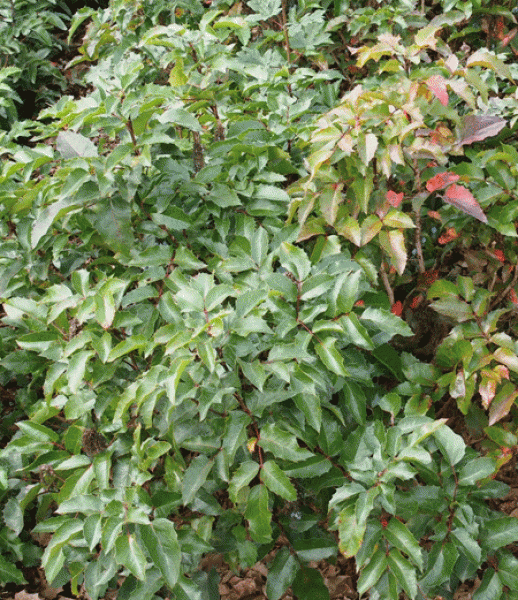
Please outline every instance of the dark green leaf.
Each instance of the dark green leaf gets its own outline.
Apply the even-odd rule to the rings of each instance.
[[[296,490],[284,472],[280,468],[275,461],[269,460],[264,463],[261,470],[261,480],[268,488],[272,492],[291,502],[295,501],[297,498],[297,494]]]
[[[330,598],[329,592],[322,578],[321,574],[318,570],[306,567],[302,567],[292,585],[293,592],[299,600],[329,600]]]
[[[299,565],[295,558],[290,552],[286,546],[278,550],[269,568],[266,586],[266,593],[269,600],[279,600],[293,582],[299,570]]]

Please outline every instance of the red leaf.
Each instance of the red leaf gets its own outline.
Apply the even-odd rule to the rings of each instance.
[[[403,311],[403,305],[401,301],[397,301],[392,305],[391,310],[392,313],[397,316],[401,316]]]
[[[437,174],[426,182],[426,188],[429,192],[433,192],[440,189],[443,189],[449,185],[459,180],[461,178],[454,173],[450,172],[443,172]]]
[[[460,142],[461,145],[466,145],[474,143],[496,135],[506,126],[506,121],[500,117],[485,115],[470,115],[464,116]]]
[[[509,42],[515,37],[518,32],[518,29],[514,28],[516,29],[511,30],[508,35],[504,36],[501,40],[502,44],[504,47],[508,45]]]
[[[446,232],[438,238],[438,242],[440,245],[444,245],[454,240],[459,237],[459,235],[454,228],[449,228]]]
[[[513,289],[511,289],[509,293],[509,297],[511,301],[515,304],[518,304],[518,296],[515,290]]]
[[[427,80],[426,84],[430,90],[439,100],[444,106],[448,105],[448,96],[446,84],[446,80],[442,76],[438,75],[434,75]]]
[[[486,217],[477,201],[468,189],[462,186],[453,183],[446,191],[444,197],[444,201],[458,208],[467,214],[479,220],[484,223],[488,222]]]
[[[405,194],[401,193],[398,194],[391,190],[389,190],[386,194],[386,198],[390,205],[397,208],[401,203]]]
[[[420,294],[419,294],[413,298],[410,304],[410,308],[413,310],[414,310],[420,305],[423,300],[423,296]]]
[[[505,261],[505,256],[503,251],[498,249],[496,249],[492,251],[492,253],[500,262],[504,263]]]

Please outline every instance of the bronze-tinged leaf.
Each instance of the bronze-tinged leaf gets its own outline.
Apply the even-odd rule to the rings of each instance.
[[[489,411],[489,417],[488,424],[491,426],[498,422],[508,414],[518,395],[518,389],[510,382],[506,382],[491,403]]]
[[[475,218],[484,223],[488,222],[487,218],[477,201],[468,189],[462,186],[456,184],[452,184],[447,189],[444,195],[444,201],[458,208],[467,214]]]
[[[469,115],[464,117],[460,137],[460,145],[468,145],[496,135],[506,126],[506,121],[500,117],[487,115]]]
[[[446,80],[442,76],[438,75],[433,75],[426,81],[426,85],[441,103],[443,106],[447,106],[449,99],[446,84]]]
[[[443,189],[449,185],[459,180],[460,176],[454,173],[450,172],[443,172],[437,174],[427,181],[426,185],[426,189],[431,193],[438,190]]]

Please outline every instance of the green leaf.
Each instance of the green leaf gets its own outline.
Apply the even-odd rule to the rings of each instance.
[[[417,593],[417,582],[415,569],[411,563],[403,557],[397,548],[392,548],[389,553],[387,559],[389,568],[395,576],[398,582],[405,591],[412,599],[416,597]]]
[[[277,551],[268,571],[268,576],[266,586],[266,593],[269,600],[280,600],[281,597],[292,584],[299,570],[299,565],[296,559],[290,552],[285,545]]]
[[[269,508],[268,503],[269,498],[268,491],[265,485],[259,484],[251,489],[247,502],[245,513],[245,517],[249,523],[249,529],[251,537],[255,542],[262,544],[269,543],[272,539],[272,535],[271,524],[272,514]]]
[[[172,123],[199,133],[203,133],[203,130],[195,117],[190,113],[184,109],[178,108],[169,108],[162,113],[158,118],[160,123]]]
[[[307,393],[301,393],[295,395],[293,399],[297,408],[302,411],[307,422],[315,431],[319,432],[321,427],[322,419],[322,415],[321,398],[315,394]]]
[[[321,573],[316,569],[306,567],[302,567],[292,585],[293,594],[297,597],[298,600],[329,600],[330,598],[329,592],[323,580]]]
[[[115,540],[115,556],[117,561],[130,571],[133,576],[140,580],[145,580],[147,563],[146,558],[142,550],[138,544],[133,534],[124,533]]]
[[[472,486],[478,481],[492,475],[497,470],[497,466],[494,460],[489,457],[479,457],[471,460],[461,468],[458,474],[458,484],[462,486]]]
[[[352,381],[345,381],[342,389],[343,407],[345,411],[350,413],[356,422],[360,425],[365,425],[367,413],[366,410],[367,402],[366,397],[362,388],[360,385]]]
[[[18,421],[17,426],[26,436],[35,441],[44,442],[50,442],[57,443],[59,440],[59,435],[48,427],[31,421]]]
[[[372,172],[370,169],[368,173],[365,177],[356,177],[352,184],[352,188],[356,201],[363,213],[369,213],[369,200],[374,187],[374,177]],[[370,240],[365,237],[364,232],[364,225],[362,225],[362,245],[366,244]],[[379,226],[381,229],[381,223],[377,217],[375,218],[379,222]],[[379,228],[378,230],[374,235],[378,234]]]
[[[420,546],[418,542],[405,525],[396,518],[391,518],[386,528],[384,529],[383,534],[390,544],[391,544],[406,554],[410,560],[416,563],[421,570],[423,567],[423,560]]]
[[[97,148],[91,140],[80,134],[68,131],[61,131],[56,138],[56,147],[64,159],[67,159],[77,157],[94,157],[98,156]]]
[[[297,462],[311,458],[313,455],[309,450],[299,447],[296,438],[291,434],[272,423],[268,423],[261,429],[258,443],[263,449],[272,453],[275,458]]]
[[[459,543],[467,556],[473,563],[478,564],[481,562],[482,551],[478,543],[473,538],[466,529],[462,528],[457,528],[452,530],[451,534]]]
[[[355,313],[351,313],[340,318],[339,322],[343,326],[344,332],[352,344],[356,346],[370,351],[375,349],[375,345],[372,340],[366,329],[362,324]]]
[[[135,336],[130,336],[115,346],[110,352],[107,358],[107,362],[112,362],[117,359],[136,350],[140,349],[146,346],[148,340],[145,336],[141,335],[133,335]]]
[[[344,359],[340,352],[335,348],[336,338],[328,337],[321,340],[315,344],[315,351],[326,367],[335,374],[345,377],[350,376],[344,364]]]
[[[84,523],[83,534],[88,546],[91,553],[94,549],[101,540],[102,532],[102,516],[99,514],[96,515],[94,514],[86,518]]]
[[[289,479],[280,468],[275,461],[269,460],[263,464],[260,476],[262,481],[268,488],[272,492],[289,501],[296,501],[297,497],[297,491],[291,483]]]
[[[192,502],[197,492],[205,482],[212,468],[214,461],[208,459],[208,457],[204,455],[199,455],[192,460],[189,466],[184,473],[182,487],[182,500],[184,504],[188,504]]]
[[[294,276],[297,281],[302,282],[308,277],[311,269],[311,263],[304,250],[286,242],[282,242],[279,253],[279,257],[282,267]]]
[[[323,538],[319,539],[304,539],[293,541],[293,548],[299,558],[305,562],[325,560],[336,556],[337,552],[337,546],[335,541],[331,538]]]
[[[511,589],[518,590],[518,559],[517,559],[509,553],[505,552],[499,557],[498,566],[498,573],[502,583]]]
[[[148,526],[144,525],[139,527],[142,541],[150,556],[154,564],[160,571],[168,586],[172,589],[176,584],[180,575],[181,561],[181,551],[177,536],[175,527],[173,522],[167,519],[161,518],[157,518]]]
[[[65,514],[81,512],[87,515],[97,513],[104,509],[104,503],[97,496],[91,495],[83,495],[66,500],[60,504],[56,512],[61,514]]]
[[[376,584],[388,567],[388,563],[385,550],[381,548],[378,548],[373,555],[366,567],[362,569],[357,584],[357,592],[361,595],[368,591],[372,587]]]
[[[498,574],[491,567],[484,572],[481,584],[474,593],[472,597],[473,600],[500,600],[503,588],[503,584]]]
[[[471,306],[456,296],[443,299],[437,300],[430,304],[431,308],[440,314],[450,317],[456,321],[461,322],[469,320],[473,318],[474,314]]]
[[[252,479],[256,476],[260,468],[258,463],[251,461],[244,461],[238,468],[232,477],[229,486],[229,496],[233,502],[237,502],[237,494],[239,490],[248,485]]]
[[[499,548],[518,541],[518,520],[514,517],[504,517],[500,518],[492,519],[486,522],[481,532],[480,539],[481,544],[486,548],[493,551]]]
[[[22,572],[11,563],[7,561],[1,554],[0,556],[0,582],[3,586],[8,583],[22,584],[26,584],[27,582],[24,577]]]
[[[99,202],[96,208],[97,213],[93,219],[93,224],[105,243],[114,251],[128,254],[134,240],[134,235],[131,226],[131,206],[127,201],[119,197],[112,197]]]
[[[462,437],[454,432],[447,426],[442,426],[434,434],[435,440],[443,455],[448,458],[451,465],[455,465],[464,457],[466,445]]]
[[[306,460],[298,463],[292,467],[283,471],[289,476],[296,478],[309,478],[318,477],[328,472],[331,468],[331,462],[322,456],[314,456]]]

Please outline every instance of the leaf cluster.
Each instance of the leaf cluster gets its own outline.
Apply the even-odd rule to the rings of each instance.
[[[100,599],[124,575],[118,598],[216,598],[217,574],[199,570],[204,555],[217,552],[237,572],[275,551],[266,586],[268,598],[278,600],[290,586],[298,599],[330,597],[314,561],[353,557],[359,574],[357,591],[372,598],[452,598],[461,584],[484,574],[474,598],[517,598],[516,520],[491,508],[508,490],[499,473],[514,464],[517,442],[516,243],[516,65],[511,63],[515,17],[508,7],[473,1],[411,2],[285,1],[227,2],[112,0],[105,9],[80,9],[70,23],[69,41],[86,25],[82,47],[70,66],[86,64],[84,96],[63,95],[32,120],[2,131],[0,281],[0,386],[11,393],[0,454],[0,583],[24,583],[22,566],[43,565],[48,581]],[[455,410],[483,442],[475,448],[454,429],[447,410]],[[494,20],[496,35],[472,36]],[[33,541],[51,534],[46,546]]]

